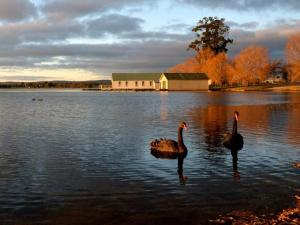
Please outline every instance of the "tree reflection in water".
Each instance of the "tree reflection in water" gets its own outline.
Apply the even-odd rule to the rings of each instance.
[[[226,105],[214,104],[195,109],[191,112],[192,116],[193,124],[199,131],[199,147],[201,156],[214,162],[218,160],[223,159],[222,155],[227,155],[228,153],[222,145],[223,135],[227,130],[231,130],[232,122],[232,115],[235,111],[239,111],[242,116],[240,123],[241,131],[245,135],[246,139],[250,136],[250,140],[262,136],[267,136],[270,140],[275,139],[282,138],[283,143],[286,142],[295,146],[300,146],[300,138],[295,138],[295,134],[299,134],[300,121],[298,118],[300,114],[300,105],[298,102],[297,96],[287,94],[282,101],[292,101],[288,103],[252,105]],[[240,179],[240,174],[238,170],[238,151],[231,150],[234,179],[236,180]],[[283,117],[278,117],[283,113],[287,114]]]

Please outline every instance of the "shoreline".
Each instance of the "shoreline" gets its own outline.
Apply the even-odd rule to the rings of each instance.
[[[255,91],[268,92],[300,92],[300,85],[292,85],[288,86],[256,86],[242,87],[226,88],[217,90],[213,90],[211,91],[216,91],[233,92],[250,92]]]
[[[242,211],[240,210],[234,211],[225,215],[219,215],[217,219],[212,220],[212,219],[209,220],[210,224],[230,224],[234,225],[253,224],[272,224],[276,225],[283,224],[299,224],[300,222],[300,196],[295,194],[294,198],[295,200],[294,207],[281,210],[279,213],[275,214],[267,214],[257,215],[252,212],[248,211]]]
[[[170,224],[178,225],[184,224],[199,225],[197,224],[216,225],[216,224],[223,225],[242,225],[246,224],[253,225],[259,225],[270,224],[274,225],[293,224],[299,224],[300,220],[300,199],[299,195],[295,195],[294,198],[289,207],[284,207],[278,211],[272,211],[260,214],[250,210],[245,210],[239,209],[233,210],[227,213],[223,213],[219,214],[215,211],[209,212],[200,210],[196,207],[192,207],[187,209],[181,209],[179,213],[173,210],[169,212],[168,208],[163,208],[158,211],[154,209],[146,210],[140,209],[136,202],[131,202],[127,200],[129,205],[134,211],[115,206],[111,208],[103,208],[99,207],[99,200],[93,199],[87,200],[84,202],[75,202],[60,209],[49,213],[41,218],[36,218],[47,222],[44,224],[54,224],[67,225],[71,224],[76,225],[86,224],[87,222],[91,225],[103,224],[120,225],[118,224],[131,225],[138,225],[142,224],[149,225],[155,224],[159,225]],[[18,225],[36,223],[35,219],[29,218],[21,221],[17,219],[14,224]],[[103,199],[104,203],[111,200]]]
[[[167,90],[130,90],[132,89],[124,90],[107,89],[89,88],[0,88],[0,92],[3,91],[23,91],[27,92],[34,91],[82,91],[88,92],[90,91],[97,92],[124,92],[122,93],[131,92],[188,92],[242,92],[300,92],[300,85],[287,85],[285,86],[254,86],[240,87],[224,88],[220,88],[205,90],[197,90],[191,91],[183,90],[179,91]]]

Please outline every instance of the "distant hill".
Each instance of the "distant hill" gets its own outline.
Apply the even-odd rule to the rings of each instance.
[[[89,81],[47,81],[27,82],[0,82],[0,88],[98,88],[100,84],[103,85],[111,85],[111,81],[109,80],[91,80]]]

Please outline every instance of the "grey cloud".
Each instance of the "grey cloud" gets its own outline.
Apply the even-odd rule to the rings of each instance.
[[[0,41],[0,51],[2,46],[16,46],[24,42],[42,42],[59,41],[63,41],[70,37],[76,37],[84,35],[85,30],[84,25],[78,22],[74,21],[69,21],[68,23],[63,21],[62,22],[52,23],[46,20],[38,20],[34,21],[19,23],[12,23],[0,25],[0,34],[1,32]]]
[[[64,78],[60,77],[56,77],[42,76],[32,76],[28,75],[30,76],[19,75],[16,75],[12,76],[1,76],[1,80],[10,80],[27,81],[33,81],[50,80],[60,80]]]
[[[141,44],[137,43],[131,43],[128,49],[125,54],[111,59],[104,57],[101,59],[93,58],[92,60],[88,60],[88,64],[82,63],[80,59],[73,64],[78,64],[84,68],[96,68],[100,71],[106,71],[106,76],[114,72],[122,72],[120,71],[128,72],[132,71],[136,72],[147,71],[164,71],[173,66],[184,61],[188,57],[194,53],[186,51],[186,42],[169,42],[153,41],[145,43]]]
[[[12,53],[7,52],[6,56],[15,57],[26,57],[26,56],[39,58],[40,57],[56,57],[60,56],[67,57],[107,57],[111,58],[123,55],[129,48],[129,46],[122,44],[45,44],[33,45],[29,44],[27,45],[19,46],[16,50],[11,52]]]
[[[256,32],[255,31],[251,31],[240,29],[233,29],[230,33],[230,37],[233,38],[234,42],[237,42],[243,40],[243,42],[247,42],[255,39]]]
[[[300,19],[292,19],[280,18],[266,24],[265,23],[265,27],[269,28],[270,29],[288,29],[286,28],[298,30],[299,28],[300,23]]]
[[[21,32],[20,36],[21,36],[23,41],[28,42],[38,42],[61,41],[65,41],[65,39],[70,38],[78,37],[84,35],[85,31],[84,30],[84,25],[78,22],[74,21],[56,23],[52,23],[47,21],[38,21],[21,27]]]
[[[122,38],[127,38],[127,39],[144,41],[147,40],[154,40],[169,41],[173,40],[174,41],[180,41],[178,40],[185,41],[193,38],[193,34],[189,33],[183,34],[170,33],[162,31],[160,32],[142,31],[138,31],[136,32],[127,33],[123,35],[122,34]]]
[[[17,56],[14,51],[11,51],[15,53],[8,55],[4,56],[6,57],[1,57],[0,60],[0,67],[7,67],[11,69],[14,68],[26,68],[31,66],[43,60],[47,60],[47,58],[38,58],[30,56],[31,57]]]
[[[68,38],[85,37],[100,38],[105,36],[103,35],[113,35],[120,40],[125,39],[128,41],[133,40],[138,40],[142,41],[147,40],[182,40],[187,38],[186,34],[169,33],[163,30],[161,31],[144,31],[142,27],[143,20],[139,18],[126,16],[117,14],[109,14],[94,20],[81,21],[81,22],[75,20],[69,21],[49,21],[45,19],[41,20],[30,21],[19,23],[0,24],[0,54],[5,48],[10,49],[18,46],[22,46],[25,43],[50,43],[53,41],[66,42]]]
[[[287,39],[287,35],[281,35],[279,30],[276,28],[274,29],[269,29],[257,31],[234,30],[232,35],[234,40],[233,44],[229,48],[229,53],[232,57],[233,56],[237,54],[243,49],[249,46],[254,45],[259,45],[263,47],[266,47],[269,51],[271,59],[272,58],[277,58],[282,59],[284,58],[284,54],[285,44]],[[300,32],[300,29],[297,31]],[[285,29],[289,29],[288,27]]]
[[[194,53],[186,51],[186,41],[149,41],[147,42],[133,42],[124,44],[82,45],[52,45],[24,46],[15,51],[11,52],[6,58],[0,58],[0,66],[8,65],[10,64],[18,67],[69,68],[78,68],[96,71],[107,71],[107,75],[114,71],[130,71],[134,70],[145,71],[162,71],[176,64],[181,62],[187,57]],[[52,64],[42,64],[48,61],[57,56],[60,56],[65,59],[59,64],[51,65]],[[26,60],[22,62],[25,58],[31,60]]]
[[[173,33],[174,31],[182,33],[186,33],[192,31],[193,27],[193,26],[187,24],[181,23],[171,23],[173,24],[169,24],[165,26],[163,26],[159,29],[163,32],[167,32],[165,31],[171,32]]]
[[[201,7],[206,7],[214,9],[217,8],[221,8],[231,10],[255,10],[276,9],[282,9],[299,10],[300,8],[300,1],[296,0],[273,0],[269,1],[265,0],[225,0],[227,1],[221,0],[208,0],[210,1],[204,0],[176,0],[181,3],[185,3]]]
[[[125,7],[148,3],[149,4],[153,4],[156,0],[118,0],[96,0],[98,1],[90,0],[84,0],[86,1],[78,0],[50,0],[42,6],[42,11],[49,16],[53,18],[61,19],[65,19],[76,18],[85,16],[89,14],[97,13],[107,11],[113,9],[117,9],[117,10],[121,9]]]
[[[258,27],[259,25],[259,23],[255,21],[243,23],[238,23],[233,21],[229,21],[225,23],[231,28],[235,28],[248,29],[254,29]]]
[[[170,67],[182,62],[188,57],[193,55],[194,51],[186,51],[187,44],[194,38],[189,35],[170,36],[169,40],[163,40],[159,38],[146,39],[142,38],[136,41],[130,41],[121,43],[103,44],[34,44],[20,45],[14,49],[1,50],[0,59],[0,66],[27,67],[60,68],[80,68],[98,72],[102,74],[108,75],[112,72],[125,71],[163,71]],[[230,35],[234,38],[234,43],[229,50],[229,54],[232,56],[239,53],[243,48],[253,44],[265,46],[269,49],[273,58],[277,57],[279,58],[283,57],[284,46],[288,35],[286,32],[290,30],[297,32],[294,27],[296,24],[283,26],[282,24],[279,29],[275,27],[258,31],[251,31],[240,29],[233,29]],[[60,60],[53,64],[46,62],[50,62],[56,57],[60,57]],[[144,36],[147,32],[139,34]]]
[[[18,21],[26,19],[36,15],[36,10],[35,6],[31,1],[27,0],[1,0],[0,3],[0,20],[7,21]]]
[[[107,33],[111,34],[120,35],[124,33],[128,33],[142,30],[141,24],[145,21],[143,19],[117,14],[109,14],[111,15],[106,15],[94,20],[90,21],[87,22],[88,29],[88,33],[92,36],[102,36]]]
[[[174,24],[169,27],[163,27],[158,31],[144,31],[142,28],[143,20],[139,18],[121,15],[119,14],[110,14],[101,17],[95,20],[87,21],[87,35],[94,37],[101,37],[107,34],[112,35],[120,39],[137,40],[143,40],[141,41],[150,40],[182,40],[192,36],[186,34],[191,28],[184,24]],[[177,32],[181,32],[183,33],[174,33],[174,29]],[[172,33],[166,32],[171,31]],[[183,30],[186,32],[182,32]]]

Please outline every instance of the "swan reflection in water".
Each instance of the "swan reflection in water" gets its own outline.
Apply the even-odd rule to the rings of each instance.
[[[233,176],[234,180],[239,180],[240,178],[240,174],[238,171],[238,163],[237,165],[238,157],[238,151],[242,149],[244,144],[243,137],[242,135],[238,133],[238,128],[237,126],[239,118],[239,112],[235,111],[234,113],[233,124],[232,133],[227,132],[224,135],[223,145],[231,151],[233,168]]]
[[[236,180],[240,180],[240,174],[238,170],[238,151],[233,149],[231,149],[232,160],[233,174],[233,179]]]
[[[150,143],[151,154],[157,158],[168,159],[178,159],[178,173],[180,181],[182,184],[186,184],[185,183],[187,179],[188,178],[183,175],[183,163],[188,151],[183,141],[183,135],[182,137],[183,130],[187,130],[187,125],[185,122],[181,122],[178,127],[178,141],[175,141],[171,139],[156,139]]]
[[[183,166],[184,160],[187,154],[178,154],[167,152],[158,151],[155,149],[151,149],[151,154],[155,157],[161,159],[177,159],[178,164],[177,169],[179,179],[180,183],[184,185],[186,182],[188,178],[187,176],[184,176],[183,171]]]

